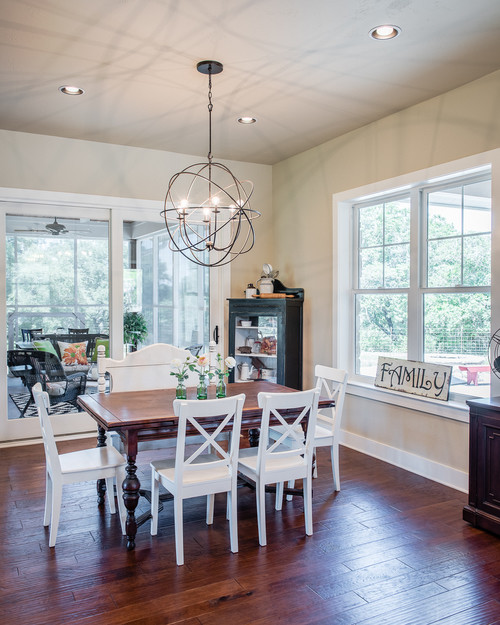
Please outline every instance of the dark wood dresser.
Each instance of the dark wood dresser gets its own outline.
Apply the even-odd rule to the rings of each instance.
[[[470,400],[466,402],[470,409],[469,454],[469,494],[468,503],[463,510],[463,519],[474,526],[500,535],[500,397],[486,399]]]

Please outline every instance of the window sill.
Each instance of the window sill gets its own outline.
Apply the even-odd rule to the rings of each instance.
[[[465,402],[451,400],[446,402],[409,394],[402,393],[376,387],[372,384],[355,380],[349,380],[346,392],[351,395],[406,408],[465,423],[469,423],[469,408]]]

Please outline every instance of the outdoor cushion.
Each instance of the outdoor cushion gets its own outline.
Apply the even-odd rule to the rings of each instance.
[[[105,349],[105,357],[109,359],[109,339],[97,338],[96,338],[94,351],[92,355],[92,362],[97,362],[98,350],[99,345],[104,345]]]
[[[49,396],[60,396],[64,394],[66,389],[66,382],[46,382],[46,389]]]
[[[33,340],[33,347],[38,351],[46,352],[51,353],[57,356],[58,355],[51,341],[47,339],[42,339],[38,340]]]
[[[81,365],[88,365],[88,361],[86,353],[87,341],[75,343],[69,343],[58,341],[59,350],[61,354],[61,360],[64,365],[72,365],[76,364]]]

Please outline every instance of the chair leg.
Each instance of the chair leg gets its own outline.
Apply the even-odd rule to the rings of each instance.
[[[183,537],[183,502],[182,498],[178,496],[174,496],[174,513],[175,533],[176,555],[176,561],[179,566],[184,564]]]
[[[214,510],[215,496],[216,495],[212,493],[207,495],[207,503],[206,520],[206,524],[209,525],[213,524]]]
[[[126,534],[126,519],[127,513],[124,502],[123,495],[123,482],[125,478],[125,467],[118,467],[116,473],[116,489],[118,506],[118,510],[120,518],[120,522],[123,536]]]
[[[295,484],[295,482],[294,480],[290,480],[287,485],[289,489],[290,489],[294,488]],[[293,495],[291,494],[287,494],[286,499],[288,501],[292,501],[293,499]]]
[[[283,482],[280,482],[276,484],[276,490],[275,509],[278,511],[282,509],[284,486]]]
[[[53,486],[52,479],[48,471],[46,471],[46,489],[45,504],[43,526],[49,526],[51,519],[52,500],[53,494]]]
[[[152,515],[150,531],[151,535],[157,535],[158,525],[159,503],[159,482],[158,477],[156,471],[152,468],[151,487],[151,515]]]
[[[53,547],[55,546],[59,523],[62,500],[62,483],[58,482],[52,484],[52,497],[51,516],[49,540],[49,547]]]
[[[256,489],[256,495],[257,513],[258,521],[259,543],[262,546],[266,546],[267,542],[266,533],[266,524],[265,501],[265,485],[262,480],[257,480]]]
[[[114,477],[110,477],[106,479],[105,477],[107,498],[109,503],[110,513],[115,515],[116,509],[114,491]]]
[[[230,511],[229,523],[230,527],[230,538],[231,552],[236,553],[238,552],[238,540],[237,517],[237,501],[236,488],[234,488],[230,491],[228,491],[227,496],[228,508]]]
[[[331,448],[331,458],[334,488],[335,491],[340,491],[340,484],[339,461],[339,447],[337,443],[334,443]]]
[[[307,477],[303,479],[304,505],[305,525],[306,535],[313,535],[312,509],[312,490],[311,477]]]

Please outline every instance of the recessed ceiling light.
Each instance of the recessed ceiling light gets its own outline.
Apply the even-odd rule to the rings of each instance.
[[[381,25],[374,28],[370,31],[370,36],[374,39],[381,40],[385,40],[392,39],[399,35],[402,29],[397,26],[391,25]]]
[[[67,95],[80,95],[84,94],[84,90],[83,89],[76,86],[69,85],[59,86],[59,91],[64,94]]]
[[[237,121],[242,124],[252,124],[256,122],[257,120],[256,118],[249,116],[241,116],[243,117],[239,117]]]

